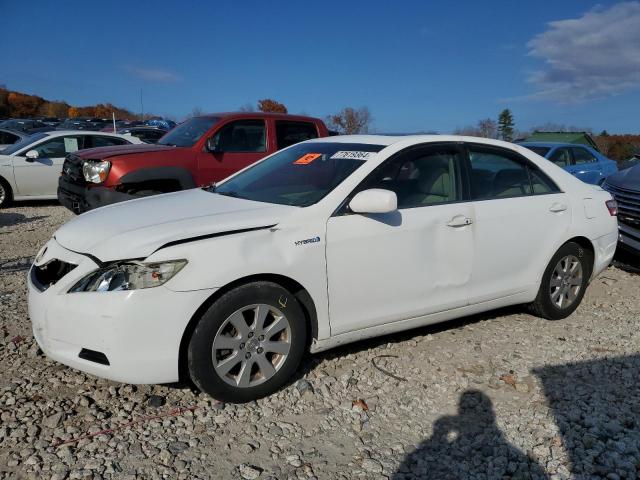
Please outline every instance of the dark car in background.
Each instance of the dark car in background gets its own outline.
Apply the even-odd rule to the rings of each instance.
[[[103,121],[102,119],[85,117],[77,117],[68,119],[61,123],[56,127],[56,130],[78,130],[99,131],[108,126],[107,122]]]
[[[623,170],[607,178],[602,187],[610,193],[618,203],[619,246],[640,256],[640,164],[636,166]]]
[[[21,119],[10,119],[0,122],[0,128],[18,131],[28,134],[50,131],[54,129],[54,128],[38,120],[32,119]]]

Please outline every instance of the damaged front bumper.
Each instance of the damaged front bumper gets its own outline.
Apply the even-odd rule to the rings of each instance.
[[[168,383],[179,381],[179,360],[182,337],[189,322],[199,307],[213,293],[211,289],[181,292],[176,292],[162,286],[130,291],[67,293],[70,288],[88,273],[98,268],[97,263],[85,256],[65,249],[53,239],[47,245],[44,253],[31,268],[28,279],[28,306],[35,339],[45,354],[56,361],[93,375],[127,383]],[[72,267],[61,271],[63,275],[59,278],[48,276],[45,281],[50,285],[42,283],[42,268],[56,260]]]

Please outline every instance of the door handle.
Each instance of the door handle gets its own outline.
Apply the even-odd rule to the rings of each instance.
[[[463,215],[458,215],[454,217],[447,223],[447,226],[456,228],[471,225],[473,222],[471,218],[466,217]]]
[[[558,203],[556,202],[557,203],[553,203],[549,209],[549,211],[556,213],[562,212],[567,210],[567,205]]]

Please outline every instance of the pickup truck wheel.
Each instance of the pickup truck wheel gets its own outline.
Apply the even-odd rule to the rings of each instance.
[[[0,178],[0,208],[3,208],[9,206],[12,200],[12,194],[11,189],[7,182],[4,179]]]
[[[203,391],[221,401],[235,403],[248,402],[268,395],[278,390],[293,376],[299,365],[305,350],[307,327],[303,312],[295,297],[283,287],[271,282],[254,282],[227,292],[204,313],[193,332],[188,349],[188,367],[192,381]]]
[[[574,242],[568,242],[559,249],[549,263],[543,275],[539,291],[536,299],[530,306],[533,314],[547,319],[556,320],[565,318],[575,311],[581,302],[586,290],[591,272],[593,261],[593,254]]]

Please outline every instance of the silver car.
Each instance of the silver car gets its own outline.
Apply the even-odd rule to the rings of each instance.
[[[13,200],[44,199],[56,199],[58,182],[66,155],[82,149],[132,144],[142,144],[142,140],[129,135],[123,135],[104,132],[84,131],[51,131],[31,135],[12,145],[0,152],[0,207],[5,206]]]

